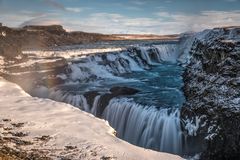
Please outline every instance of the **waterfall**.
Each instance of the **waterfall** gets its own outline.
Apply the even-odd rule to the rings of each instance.
[[[119,99],[113,98],[105,109],[102,115],[103,118],[108,121],[111,126],[117,131],[117,136],[133,144],[146,148],[153,149],[159,151],[167,152],[177,154],[182,154],[182,134],[180,124],[180,113],[179,109],[158,109],[154,106],[143,106],[134,102],[130,99],[124,98]],[[59,101],[68,103],[80,108],[81,109],[94,115],[96,115],[99,102],[101,95],[95,96],[91,110],[84,95],[77,95],[57,90],[54,91],[50,92],[49,98]]]
[[[83,80],[87,80],[92,77],[103,78],[113,78],[117,79],[120,77],[115,77],[107,66],[103,65],[99,65],[95,60],[91,60],[90,58],[88,59],[87,59],[85,63],[72,64],[70,65],[71,71],[72,71],[70,75],[69,80],[75,81],[77,80],[81,81]]]
[[[153,64],[149,55],[146,47],[140,47],[141,53],[141,57],[145,60],[146,60],[149,65],[152,65]]]
[[[92,79],[121,79],[119,76],[120,74],[129,73],[136,71],[142,71],[145,69],[150,69],[149,65],[150,66],[158,64],[163,61],[171,62],[176,63],[178,56],[178,44],[160,44],[162,45],[144,46],[140,46],[131,48],[133,49],[128,49],[128,51],[116,52],[103,54],[99,54],[88,56],[84,58],[80,58],[80,60],[76,60],[69,64],[69,68],[71,72],[67,77],[67,82],[74,82],[87,80]]]
[[[51,89],[50,92],[49,97],[47,97],[56,101],[63,102],[70,104],[79,108],[87,112],[90,112],[89,106],[86,99],[83,95],[73,94],[69,93],[65,91],[65,92],[60,90],[59,88],[59,90],[55,89]]]
[[[80,99],[82,100],[82,104],[84,108],[84,111],[89,112],[90,112],[89,106],[86,99],[83,95],[80,95]]]
[[[120,99],[112,99],[102,115],[109,123],[112,127],[116,129],[117,133],[117,136],[133,144],[138,145],[143,147],[166,152],[178,154],[181,154],[182,144],[182,135],[180,125],[180,113],[178,109],[173,110],[167,109],[156,109],[155,107],[143,106],[130,101],[129,99],[124,98]]]
[[[67,103],[77,107],[96,116],[99,109],[104,110],[102,115],[97,115],[108,121],[111,126],[117,131],[117,136],[133,144],[154,150],[178,154],[182,154],[182,134],[180,124],[180,113],[179,109],[167,108],[158,108],[154,106],[144,106],[136,103],[132,100],[125,98],[118,99],[110,97],[104,107],[101,108],[102,99],[100,97],[111,92],[107,91],[110,89],[112,84],[127,85],[131,80],[126,73],[141,71],[152,72],[150,71],[145,71],[154,67],[163,67],[161,66],[155,66],[164,61],[176,63],[178,56],[178,44],[162,44],[160,45],[143,46],[133,47],[125,51],[108,53],[91,55],[74,59],[69,65],[69,72],[64,75],[58,77],[64,77],[65,84],[57,86],[46,92],[47,89],[39,89],[39,95],[44,95],[44,93],[49,93],[48,98],[58,101]],[[141,86],[148,81],[142,83],[140,74],[146,74],[146,78],[154,79],[154,87],[158,87],[160,91],[162,86],[155,86],[156,77],[147,77],[151,74],[141,73],[137,73],[136,80],[137,86]],[[86,96],[86,91],[93,91],[98,93],[93,96]],[[136,96],[152,96],[149,94],[140,94]],[[108,82],[112,82],[113,83],[108,86]],[[157,90],[146,90],[150,92]],[[130,84],[134,87],[135,83]]]
[[[87,79],[91,76],[90,73],[86,72],[84,72],[83,68],[80,67],[82,66],[75,64],[71,65],[70,66],[72,72],[70,76],[71,76],[71,80],[72,80],[74,81]]]
[[[180,124],[180,113],[179,109],[158,109],[154,106],[143,106],[134,102],[130,99],[124,98],[119,99],[113,98],[103,112],[102,117],[109,122],[109,123],[117,132],[118,137],[127,141],[131,143],[142,147],[165,152],[177,154],[182,154],[182,134]],[[83,95],[73,94],[69,92],[58,90],[50,90],[49,98],[54,100],[67,103],[77,107],[96,116],[99,102],[101,95],[97,95],[94,99],[92,107],[90,108],[85,97]]]
[[[91,111],[92,114],[96,116],[97,114],[97,109],[100,97],[102,96],[100,95],[99,95],[95,97],[94,100],[93,105]]]
[[[120,55],[123,59],[127,59],[129,62],[129,64],[131,71],[143,71],[143,70],[133,58],[125,54],[120,54]]]
[[[177,60],[179,55],[178,50],[179,52],[178,47],[178,45],[176,44],[163,44],[161,45],[154,45],[158,51],[159,52],[159,56],[161,61],[166,61],[176,63]]]

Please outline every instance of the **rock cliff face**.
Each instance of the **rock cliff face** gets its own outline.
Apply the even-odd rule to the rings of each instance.
[[[200,149],[204,151],[201,156],[202,159],[238,159],[240,156],[240,124],[239,126],[240,118],[240,28],[234,27],[230,27],[228,28],[218,28],[211,30],[207,30],[197,34],[190,53],[191,55],[190,63],[187,67],[184,76],[184,80],[185,84],[184,89],[187,101],[183,107],[181,115],[183,119],[192,119],[192,122],[196,124],[197,130],[196,136],[188,136],[188,139],[195,138],[199,138],[203,140],[206,145]]]

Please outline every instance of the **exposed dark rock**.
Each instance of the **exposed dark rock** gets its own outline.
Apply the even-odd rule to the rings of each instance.
[[[6,122],[10,122],[12,120],[10,119],[2,119],[2,121]]]
[[[217,160],[221,159],[232,160],[238,160],[240,157],[240,124],[239,126],[240,118],[240,113],[232,113],[231,111],[227,110],[228,111],[223,111],[218,114],[217,122],[219,129],[218,134],[212,139],[208,141],[208,146],[206,150],[208,150],[202,153],[202,159],[206,159]]]
[[[97,110],[96,116],[99,117],[101,117],[104,110],[107,106],[112,98],[116,97],[118,95],[115,95],[107,93],[108,94],[105,94],[100,97],[98,105]]]
[[[8,160],[23,160],[21,159],[30,160],[38,160],[36,159],[43,160],[51,160],[53,159],[46,156],[42,153],[40,151],[34,150],[36,151],[30,151],[32,152],[28,153],[25,151],[21,149],[15,149],[8,147],[4,145],[4,146],[1,147],[0,152],[0,157],[5,160],[5,159]]]
[[[27,133],[19,132],[11,132],[11,135],[17,137],[24,137],[28,135]]]
[[[239,28],[220,28],[211,30],[205,33],[204,37],[200,39],[197,38],[193,44],[191,51],[191,55],[192,57],[188,66],[187,67],[183,77],[185,85],[183,89],[187,100],[182,109],[181,114],[182,119],[194,119],[194,117],[200,118],[199,127],[196,138],[198,137],[202,137],[201,141],[207,144],[202,149],[203,152],[201,158],[205,160],[212,159],[240,159],[240,127],[239,123],[240,117],[240,92],[239,77],[240,77],[239,66],[240,44],[239,46],[240,39],[239,35],[233,34],[232,33],[240,30]]]
[[[148,64],[146,60],[140,55],[142,55],[141,53],[142,51],[137,47],[131,47],[133,48],[128,48],[128,50],[130,53],[129,55],[134,59],[136,60],[134,61],[137,61],[139,65],[145,69],[149,69],[151,68]]]
[[[57,34],[61,34],[66,33],[66,29],[65,31],[61,25],[57,25],[41,26],[35,26],[29,25],[31,26],[24,26],[23,29],[27,29],[26,30],[31,32],[32,30],[32,32],[35,31],[46,31],[50,33]]]
[[[21,49],[21,47],[16,44],[7,43],[1,42],[1,41],[0,39],[1,44],[0,45],[0,55],[4,57],[7,60],[11,60],[15,58],[13,57],[15,57],[22,54]]]
[[[118,75],[122,73],[122,72],[127,73],[131,73],[129,62],[128,60],[123,58],[119,57],[114,60],[110,60],[107,58],[107,54],[100,54],[99,57],[100,55],[103,61],[98,64],[105,66],[109,66],[110,67],[112,71],[109,71],[116,75]],[[122,69],[121,67],[122,71],[121,69],[120,71],[118,66],[122,66]],[[111,52],[110,54],[112,54]]]
[[[155,48],[151,48],[148,50],[149,56],[150,57],[152,61],[154,61],[158,63],[160,63],[159,57],[157,56],[156,52],[160,52]]]
[[[44,135],[40,137],[35,137],[35,139],[41,141],[47,142],[53,137],[51,137],[48,135]]]
[[[72,150],[77,148],[77,146],[65,146],[65,149],[68,150]]]
[[[3,141],[6,142],[11,142],[16,144],[17,145],[24,145],[22,146],[28,145],[32,145],[33,143],[29,141],[22,140],[21,138],[15,137],[3,137]]]
[[[88,106],[93,106],[94,100],[96,96],[101,95],[96,91],[88,91],[90,92],[86,92],[83,94],[86,99],[88,104],[90,105]]]
[[[139,90],[133,88],[125,87],[112,87],[110,90],[110,92],[114,95],[133,95],[139,92]]]

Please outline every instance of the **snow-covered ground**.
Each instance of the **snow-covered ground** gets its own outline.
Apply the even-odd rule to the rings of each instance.
[[[103,120],[101,120],[70,105],[46,99],[33,98],[23,91],[20,87],[1,78],[0,79],[0,114],[0,137],[10,137],[16,133],[23,133],[24,136],[20,136],[22,140],[31,142],[31,144],[17,146],[26,151],[31,151],[31,149],[41,150],[43,154],[54,159],[66,158],[75,159],[129,159],[133,160],[148,159],[169,160],[182,159],[179,156],[148,150],[138,147],[132,145],[115,137],[114,134],[114,130]],[[5,144],[13,148],[16,147],[13,142]],[[22,123],[24,124],[20,127],[15,128],[13,124],[19,124]],[[38,139],[43,139],[43,141],[38,141]]]
[[[121,51],[124,49],[120,48],[102,48],[100,49],[77,49],[63,50],[57,51],[59,50],[51,51],[25,51],[22,53],[27,54],[33,54],[37,56],[38,57],[63,57],[67,59],[74,57],[80,56],[84,56],[86,55],[99,53],[114,52]]]

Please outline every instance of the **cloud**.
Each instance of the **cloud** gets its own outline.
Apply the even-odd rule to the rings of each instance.
[[[72,20],[64,21],[62,24],[73,30],[81,30],[90,32],[111,33],[134,33],[145,34],[149,33],[162,34],[169,34],[180,33],[188,31],[200,31],[205,29],[210,28],[225,26],[233,26],[240,25],[240,9],[235,11],[203,11],[198,14],[173,13],[167,12],[161,12],[155,13],[155,17],[147,18],[148,17],[132,18],[120,14],[98,13],[92,14],[88,17],[80,21],[76,21]]]
[[[26,21],[33,18],[34,17],[28,14],[24,14],[18,13],[19,14],[12,13],[8,13],[6,14],[1,14],[0,18],[0,22],[2,22],[6,25],[12,27],[20,26],[18,25],[20,24],[24,21]]]
[[[134,6],[127,6],[123,8],[130,10],[139,11],[144,10],[142,8]]]
[[[43,0],[44,3],[55,8],[65,11],[77,13],[81,12],[83,9],[78,7],[67,7],[60,3],[55,0]]]
[[[224,0],[227,2],[237,2],[237,0]]]
[[[144,18],[146,17],[140,18],[130,18],[126,16],[120,14],[100,13],[96,13],[92,14],[88,17],[84,19],[81,19],[81,21],[76,21],[69,19],[67,20],[62,22],[64,26],[71,29],[72,30],[80,30],[89,32],[110,33],[108,34],[117,33],[134,33],[138,34],[151,33],[159,33],[161,32],[160,27],[165,28],[165,29],[170,28],[169,26],[164,24],[164,25],[161,24],[162,22],[152,18]],[[162,34],[167,33],[167,30],[166,32],[162,32]]]
[[[39,17],[45,15],[45,13],[41,12],[37,12],[26,10],[20,10],[19,13],[19,15],[23,15],[31,17]]]
[[[48,16],[44,16],[39,18],[32,19],[23,23],[22,25],[27,25],[31,24],[38,25],[61,24],[68,30],[79,30],[89,32],[108,33],[106,34],[119,33],[125,33],[148,34],[169,34],[180,33],[188,31],[198,31],[202,30],[206,28],[210,28],[229,25],[239,25],[240,19],[240,11],[225,12],[221,11],[204,11],[197,15],[190,15],[182,13],[178,13],[172,14],[168,12],[159,12],[155,14],[157,16],[150,18],[145,17],[135,18],[131,18],[120,14],[106,13],[93,13],[85,18],[81,18],[81,21],[78,21],[72,17],[66,18],[61,18],[61,15],[57,18],[48,18]]]
[[[62,3],[57,2],[54,0],[42,0],[44,3],[51,6],[61,10],[66,10],[64,5],[60,4]]]
[[[141,6],[142,5],[146,4],[146,1],[135,0],[130,2],[132,3],[132,4]]]
[[[1,15],[0,21],[4,21],[16,26],[33,25],[46,25],[59,24],[64,26],[68,30],[104,33],[110,34],[117,33],[125,33],[148,34],[171,34],[180,33],[188,31],[200,31],[204,29],[225,26],[233,26],[240,25],[240,10],[233,11],[203,11],[198,14],[173,13],[167,12],[159,12],[155,13],[152,17],[144,17],[132,18],[121,14],[107,13],[101,12],[97,13],[93,13],[83,18],[82,16],[80,21],[73,17],[65,17],[61,14],[51,13],[46,13],[44,14],[40,13],[36,13],[28,11],[21,11],[20,14],[13,14]]]
[[[83,9],[82,8],[72,7],[67,7],[65,8],[67,12],[68,11],[78,13],[82,12]]]
[[[240,10],[235,10],[237,11],[203,11],[199,13],[201,14],[193,14],[191,15],[182,13],[172,14],[168,13],[170,12],[157,12],[159,13],[155,14],[159,16],[159,19],[164,19],[169,18],[167,19],[171,22],[174,22],[179,25],[185,26],[185,30],[189,30],[196,31],[202,30],[206,28],[211,28],[225,26],[240,25]]]
[[[170,0],[166,0],[165,3],[172,3],[174,1]]]
[[[132,17],[126,13],[125,14],[121,14],[102,12],[94,13],[94,10],[92,8],[92,13],[79,17],[73,15],[86,10],[86,8],[82,7],[70,7],[64,6],[56,2],[56,0],[42,0],[40,1],[55,7],[53,9],[45,11],[46,10],[38,11],[20,10],[13,12],[10,10],[6,11],[0,10],[0,20],[7,25],[14,27],[18,26],[31,25],[43,25],[60,24],[64,26],[68,30],[80,31],[106,33],[125,33],[148,34],[172,34],[184,32],[189,31],[199,31],[207,28],[211,28],[225,26],[233,26],[240,25],[240,10],[225,11],[209,10],[202,11],[198,13],[193,14],[189,14],[182,12],[168,12],[163,8],[157,9],[161,11],[155,13],[150,16],[144,16],[144,15],[136,17],[134,16]],[[137,7],[135,8],[128,8],[133,9],[141,8],[140,4],[143,4],[141,0],[137,1],[133,0],[130,2],[140,2],[139,5],[128,7]],[[66,14],[66,12],[70,12],[72,14]],[[62,10],[55,9],[57,8]]]
[[[24,22],[21,24],[20,23],[20,27],[23,27],[29,25],[54,25],[63,23],[59,20],[52,18],[47,17],[49,16],[40,16],[42,17],[33,18]]]

